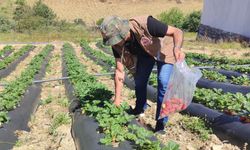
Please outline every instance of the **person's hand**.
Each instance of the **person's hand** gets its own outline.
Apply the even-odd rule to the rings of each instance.
[[[118,107],[121,105],[121,104],[120,100],[114,100],[113,104]]]
[[[121,102],[121,100],[117,98],[114,96],[113,95],[112,100],[114,105],[118,107],[120,106]]]
[[[174,51],[177,62],[178,61],[183,61],[185,58],[185,53],[180,50],[182,49],[178,48],[174,48],[176,49]]]

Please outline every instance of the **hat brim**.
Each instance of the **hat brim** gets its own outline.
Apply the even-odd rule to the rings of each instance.
[[[107,46],[112,46],[117,44],[123,40],[123,38],[124,40],[126,36],[130,29],[129,24],[130,23],[126,20],[123,20],[123,23],[122,28],[120,32],[120,34],[114,36],[107,39],[103,39],[103,44]]]

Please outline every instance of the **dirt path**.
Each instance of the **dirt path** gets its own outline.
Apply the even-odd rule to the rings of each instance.
[[[35,150],[33,149],[40,150],[71,150],[76,149],[70,132],[71,126],[70,127],[71,120],[68,114],[68,100],[65,94],[65,88],[61,81],[55,81],[51,82],[43,83],[42,88],[40,104],[35,113],[32,117],[30,123],[29,121],[29,126],[31,130],[30,132],[18,131],[17,133],[19,141],[18,141],[16,146],[13,150]],[[52,58],[49,63],[49,66],[47,67],[45,79],[58,77],[62,77],[61,54],[61,50],[62,45],[55,45],[55,49],[52,53]]]
[[[222,150],[239,150],[240,148],[234,145],[230,144],[227,143],[227,141],[223,141],[218,138],[215,134],[211,134],[210,139],[204,142],[195,134],[190,132],[189,130],[185,130],[182,125],[180,119],[181,121],[184,117],[184,116],[178,113],[171,115],[170,118],[169,122],[166,127],[165,132],[166,130],[166,135],[157,135],[158,138],[164,143],[166,143],[171,140],[175,141],[179,144],[180,144],[182,150],[192,150],[196,149],[207,150],[214,149],[218,148]],[[155,125],[155,121],[156,103],[149,100],[148,99],[148,104],[152,107],[150,107],[145,111],[145,115],[141,118],[148,126],[154,127]],[[94,62],[87,59],[84,55],[80,55],[80,49],[76,47],[77,56],[80,58],[81,62],[85,64],[90,72],[93,73],[100,71],[100,66],[94,65]],[[127,101],[130,105],[134,106],[135,98],[133,98],[133,93],[130,89],[124,88],[123,93],[123,100]],[[100,78],[98,77],[99,81],[105,84],[111,90],[114,92],[114,84],[112,79],[110,78],[104,77]],[[94,45],[96,44],[89,44],[95,49],[99,49]],[[107,57],[111,57],[109,56],[107,55]]]

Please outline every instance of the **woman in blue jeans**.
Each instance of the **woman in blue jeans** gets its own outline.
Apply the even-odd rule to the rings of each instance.
[[[112,46],[113,53],[116,61],[115,80],[115,95],[114,104],[119,106],[121,102],[121,94],[124,78],[124,65],[129,70],[136,70],[134,73],[135,82],[136,104],[135,108],[130,111],[131,114],[138,115],[144,112],[146,108],[147,83],[151,72],[155,64],[157,65],[158,94],[157,99],[156,123],[155,132],[164,131],[164,126],[168,120],[168,117],[158,119],[159,117],[162,101],[168,85],[169,78],[172,72],[173,65],[176,61],[180,61],[185,58],[185,54],[181,50],[183,39],[183,34],[180,29],[164,24],[151,16],[134,17],[128,20],[122,20],[121,18],[114,16],[106,17],[100,27],[100,30],[103,37],[103,44]],[[137,58],[137,61],[133,61],[132,56]]]

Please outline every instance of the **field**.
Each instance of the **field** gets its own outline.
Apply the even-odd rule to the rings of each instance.
[[[92,0],[42,0],[54,10],[59,18],[72,21],[76,18],[82,18],[87,24],[86,28],[55,31],[49,28],[42,30],[21,33],[13,32],[0,33],[0,149],[29,150],[45,150],[56,149],[63,150],[86,149],[92,150],[107,149],[165,150],[246,150],[250,149],[250,64],[250,48],[236,42],[228,43],[211,43],[196,40],[196,33],[185,32],[183,50],[186,54],[186,61],[189,66],[199,67],[202,73],[202,78],[198,81],[192,102],[187,109],[170,115],[165,130],[166,134],[154,133],[155,124],[156,102],[157,75],[154,70],[150,76],[147,89],[148,95],[147,102],[148,106],[143,115],[136,117],[127,113],[129,106],[135,107],[134,78],[126,74],[125,86],[122,91],[122,98],[124,102],[120,108],[113,105],[115,88],[113,75],[115,64],[111,48],[103,45],[100,33],[90,28],[99,19],[106,16],[115,14],[127,18],[136,15],[151,14],[156,17],[162,12],[173,7],[178,7],[186,13],[196,10],[202,10],[203,0],[182,0],[180,4],[173,0]],[[0,15],[13,10],[13,1],[0,0],[0,3],[4,8]],[[29,5],[34,4],[35,0],[27,0]],[[13,17],[7,13],[7,17]]]
[[[1,105],[4,109],[1,118],[3,125],[2,129],[6,128],[14,122],[18,121],[15,116],[28,119],[31,112],[35,110],[35,112],[32,116],[27,128],[30,128],[30,132],[24,131],[17,131],[18,139],[14,149],[34,149],[61,148],[65,149],[72,148],[74,144],[70,134],[70,118],[66,107],[72,107],[73,99],[69,96],[72,92],[68,85],[73,84],[75,92],[82,95],[79,97],[85,98],[94,96],[93,100],[95,99],[100,100],[109,98],[114,89],[112,78],[105,76],[92,79],[94,74],[110,70],[110,67],[114,65],[113,59],[106,54],[107,50],[101,53],[102,45],[99,49],[97,43],[90,43],[82,41],[81,46],[85,49],[82,52],[80,47],[74,44],[52,43],[53,47],[47,46],[46,48],[44,44],[35,45],[35,49],[31,50],[26,57],[17,64],[15,69],[6,76],[1,78],[1,83],[6,83],[13,86],[2,87],[1,92],[1,97],[3,101]],[[166,130],[166,135],[156,135],[163,143],[167,144],[171,141],[174,141],[180,145],[180,149],[188,149],[192,148],[196,149],[216,147],[220,147],[223,149],[244,149],[245,143],[232,138],[226,137],[221,132],[211,129],[207,123],[196,117],[192,117],[188,115],[178,114],[170,115],[170,120]],[[37,57],[39,53],[41,59],[48,59],[43,63],[48,62],[46,69],[43,67],[42,72],[46,73],[41,77],[36,76],[34,80],[59,78],[66,75],[64,69],[68,68],[66,73],[73,79],[68,82],[56,81],[39,84],[30,87],[29,91],[34,87],[41,88],[41,92],[34,92],[36,96],[29,97],[29,92],[21,91],[17,90],[19,88],[28,88],[31,83],[31,79],[27,83],[18,81],[22,79],[26,72],[30,74],[29,70],[31,61]],[[154,127],[154,116],[156,105],[154,101],[148,101],[150,106],[145,113],[145,117],[140,118],[138,121],[145,125],[146,128],[150,130]],[[208,103],[206,99],[198,98],[209,94],[213,94],[213,91],[202,89],[198,89],[195,102],[202,103],[205,107],[214,108],[220,110],[225,107],[230,108],[230,99],[225,99],[226,105],[221,105],[216,107]],[[74,59],[86,68],[82,70],[90,75],[86,77],[80,76],[74,76],[74,70],[68,70],[73,69],[78,65],[67,66],[71,64],[64,64],[70,59]],[[123,94],[123,98],[129,105],[134,106],[135,102],[133,91],[125,87]],[[4,99],[8,94],[11,99],[10,91],[22,92],[17,95],[25,95],[23,98],[19,97],[19,101],[10,104],[7,99]],[[197,59],[206,59],[201,56],[197,56],[190,53],[188,61],[190,65],[192,64],[197,65]],[[209,74],[204,74],[204,78],[211,80],[215,80],[219,83],[224,82],[228,84],[229,80],[219,82],[218,78],[211,78],[212,74],[218,74],[218,72],[212,72]],[[15,49],[12,53],[20,52],[20,48],[26,45],[16,44],[11,46]],[[240,100],[236,96],[233,105],[238,105],[237,101],[250,101],[242,95]],[[84,78],[88,78],[94,82],[99,82],[94,85],[90,86]],[[88,132],[84,130],[82,131],[76,127],[72,129],[77,133],[81,131],[81,134],[87,134]],[[83,106],[85,112],[92,113],[94,108],[90,108]],[[214,92],[214,98],[217,96],[219,101],[221,96],[226,94]],[[25,100],[31,100],[33,104],[32,107],[25,105]],[[236,84],[249,86],[250,82],[246,80],[245,83],[232,83],[232,85]],[[24,109],[31,109],[28,114],[18,114]],[[229,111],[241,114],[241,109],[235,108]],[[105,63],[100,66],[99,61],[92,62],[93,57]],[[215,59],[222,67],[225,60]],[[79,91],[86,89],[94,89],[84,94]],[[150,84],[155,86],[155,78],[152,78]],[[248,61],[237,61],[240,66]],[[8,143],[12,142],[6,141],[0,135],[1,141]],[[100,91],[107,94],[98,96]],[[231,144],[222,142],[225,140],[229,140]],[[247,106],[241,104],[241,107],[248,109]],[[230,68],[230,70],[235,69],[241,70],[241,68]],[[198,65],[206,65],[204,61]],[[73,58],[66,58],[67,54]],[[232,59],[229,63],[236,63]],[[77,117],[74,120],[77,125]],[[80,138],[76,134],[74,138]],[[14,84],[19,82],[20,86]],[[244,71],[249,73],[249,69]],[[209,92],[203,96],[204,92]],[[82,80],[83,83],[77,83]],[[214,99],[214,103],[218,100]],[[88,139],[80,139],[84,141]],[[41,56],[42,51],[44,56]],[[82,126],[83,130],[86,127]],[[7,47],[3,45],[0,47]],[[36,68],[39,69],[38,65]],[[189,125],[187,124],[193,122]]]

